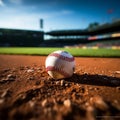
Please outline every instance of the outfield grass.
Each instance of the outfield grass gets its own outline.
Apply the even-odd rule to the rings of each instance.
[[[114,49],[116,50],[110,49],[101,49],[103,48],[96,49],[86,48],[88,49],[74,48],[49,48],[51,47],[46,48],[38,47],[39,48],[27,47],[19,47],[21,48],[17,47],[0,47],[0,54],[10,54],[25,55],[47,55],[54,51],[59,50],[64,50],[70,52],[73,56],[90,57],[120,57],[120,50]]]

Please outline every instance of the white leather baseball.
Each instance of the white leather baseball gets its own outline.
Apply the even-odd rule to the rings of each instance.
[[[48,55],[47,59],[46,57],[45,65],[47,73],[52,77],[52,78],[57,79],[67,78],[72,76],[75,68],[75,61],[73,56],[69,53],[65,51],[57,50],[59,51],[56,51]]]

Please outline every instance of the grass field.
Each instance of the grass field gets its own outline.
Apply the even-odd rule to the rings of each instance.
[[[120,50],[114,49],[116,50],[110,49],[101,49],[103,48],[95,49],[89,48],[85,49],[77,48],[48,48],[50,47],[46,48],[38,47],[39,48],[27,47],[0,47],[0,54],[10,54],[25,55],[47,55],[54,51],[59,50],[64,50],[70,52],[73,56],[82,57],[120,57]]]

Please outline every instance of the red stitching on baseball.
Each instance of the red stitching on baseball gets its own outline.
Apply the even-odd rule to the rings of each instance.
[[[52,53],[48,56],[54,56],[66,61],[70,62],[74,61],[74,57],[69,58],[65,56],[61,55],[57,53]]]
[[[47,73],[49,71],[56,71],[60,73],[61,74],[66,77],[70,77],[70,75],[62,70],[53,66],[48,66],[46,69]]]

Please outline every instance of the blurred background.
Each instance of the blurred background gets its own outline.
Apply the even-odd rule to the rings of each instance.
[[[120,6],[120,1],[116,0],[0,0],[0,46],[5,47],[17,46],[20,47],[74,47],[83,48],[87,47],[110,48],[120,49],[120,11],[119,4]]]

